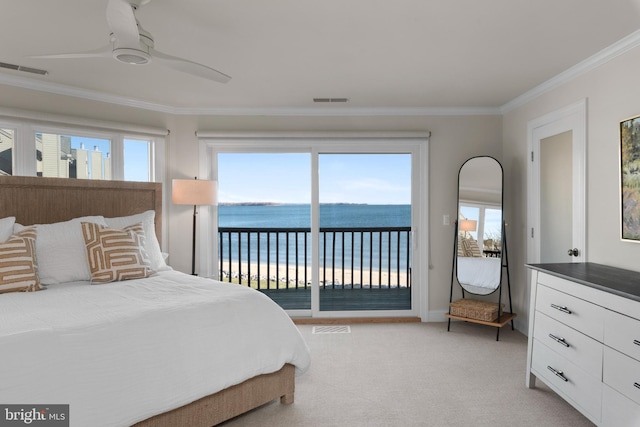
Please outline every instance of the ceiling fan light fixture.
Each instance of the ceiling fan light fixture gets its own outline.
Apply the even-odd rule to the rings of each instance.
[[[113,57],[119,61],[129,64],[142,65],[148,63],[152,57],[148,53],[141,50],[128,48],[119,48],[113,50]]]

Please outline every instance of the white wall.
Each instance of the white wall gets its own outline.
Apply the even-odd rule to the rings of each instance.
[[[634,83],[640,68],[640,48],[635,48],[551,91],[545,93],[527,104],[504,114],[503,119],[504,158],[506,179],[506,203],[511,219],[511,232],[509,237],[510,261],[514,285],[514,300],[518,302],[520,322],[526,319],[525,296],[527,292],[526,251],[527,150],[527,122],[587,98],[587,261],[611,265],[636,271],[640,270],[640,244],[620,240],[619,177],[619,121],[640,114],[640,86]]]

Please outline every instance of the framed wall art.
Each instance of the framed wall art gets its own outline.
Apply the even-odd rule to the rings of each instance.
[[[621,202],[621,236],[623,240],[640,241],[640,115],[620,121],[620,146]]]

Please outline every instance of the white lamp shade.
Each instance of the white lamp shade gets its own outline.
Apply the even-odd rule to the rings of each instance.
[[[179,179],[174,179],[172,182],[172,201],[174,204],[185,205],[215,205],[217,201],[217,181],[190,179],[185,180]]]
[[[476,231],[477,227],[477,221],[475,220],[460,220],[459,229],[462,231],[468,231],[466,232]]]

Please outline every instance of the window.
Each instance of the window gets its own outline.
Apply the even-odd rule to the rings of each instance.
[[[151,169],[152,149],[152,142],[148,140],[124,139],[124,179],[127,181],[152,181]]]
[[[164,140],[161,129],[154,134],[146,134],[146,130],[131,129],[131,136],[119,130],[101,130],[83,129],[77,126],[47,125],[17,119],[0,122],[0,175],[15,175],[70,178],[101,180],[118,180],[152,182],[163,175],[155,173],[164,169]],[[89,121],[86,126],[92,126]]]
[[[0,175],[13,175],[13,164],[14,132],[12,129],[0,128]]]
[[[467,203],[461,202],[460,209],[460,219],[477,220],[477,230],[462,232],[461,237],[471,237],[477,241],[483,243],[482,251],[490,251],[497,251],[501,250],[502,243],[501,239],[502,213],[499,208],[491,205],[485,205],[474,203]],[[481,239],[477,238],[481,235]]]
[[[110,180],[112,176],[111,160],[110,155],[112,141],[105,139],[39,132],[35,134],[37,171],[37,176],[105,180]]]

